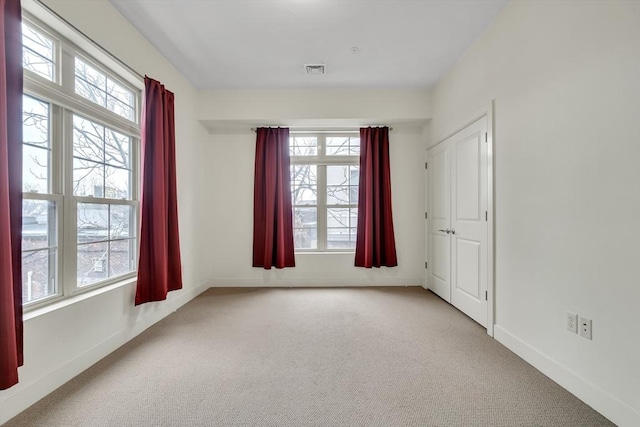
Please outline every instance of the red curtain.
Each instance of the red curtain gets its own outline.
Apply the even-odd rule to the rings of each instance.
[[[174,105],[174,94],[157,81],[145,76],[145,96],[142,117],[142,174],[140,251],[137,286],[135,305],[153,301],[166,300],[168,291],[182,289],[182,277],[178,225],[176,178]]]
[[[273,265],[277,268],[295,267],[290,180],[289,136],[289,128],[257,128],[254,187],[254,215],[253,266],[270,270]]]
[[[393,225],[389,153],[389,127],[371,128],[360,128],[360,164],[358,218],[355,259],[355,266],[368,268],[385,266],[390,267],[398,266],[397,260]]]
[[[22,208],[22,97],[23,85],[22,52],[21,9],[20,0],[0,0],[0,207],[0,390],[6,389],[18,383],[18,367],[23,365],[22,283],[21,258]]]

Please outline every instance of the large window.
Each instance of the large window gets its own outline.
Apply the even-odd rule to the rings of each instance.
[[[140,90],[92,58],[89,52],[82,51],[62,36],[27,16],[23,24],[23,60],[25,89],[23,99],[23,226],[22,240],[23,300],[26,307],[38,306],[81,292],[134,276],[137,263],[138,191],[139,102]]]
[[[296,134],[292,133],[290,137],[291,172],[291,185],[293,209],[294,243],[297,251],[354,251],[357,228],[357,216],[359,169],[359,154],[360,146],[358,134],[321,133],[317,134],[304,133]]]

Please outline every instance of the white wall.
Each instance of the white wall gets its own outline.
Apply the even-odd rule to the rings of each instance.
[[[207,190],[202,196],[203,209],[207,217],[201,230],[203,238],[210,242],[200,261],[209,267],[208,273],[212,286],[335,286],[358,285],[422,285],[424,261],[424,151],[426,142],[421,130],[429,114],[429,99],[425,91],[355,91],[236,91],[202,92],[200,100],[199,117],[214,131],[204,149],[204,155],[207,159]],[[252,267],[253,182],[255,135],[248,127],[276,124],[311,127],[354,126],[370,124],[387,124],[395,127],[390,136],[390,149],[394,224],[399,266],[395,268],[368,269],[354,268],[354,253],[332,254],[296,254],[296,268],[266,270]]]
[[[4,422],[67,381],[151,325],[172,312],[204,290],[204,272],[196,260],[201,251],[197,228],[192,226],[200,221],[197,198],[201,181],[199,153],[201,142],[208,136],[196,119],[196,90],[106,1],[59,1],[47,0],[47,4],[62,16],[135,69],[163,82],[176,96],[177,173],[182,257],[184,265],[184,289],[170,293],[167,301],[134,307],[134,284],[130,283],[119,287],[110,287],[91,297],[84,296],[74,304],[64,304],[56,310],[50,308],[25,315],[25,365],[19,369],[19,384],[0,393],[0,423]]]
[[[432,141],[437,141],[484,110],[491,99],[495,99],[496,338],[619,425],[640,425],[640,112],[640,4],[636,1],[553,2],[519,1],[508,4],[497,19],[441,80],[433,91]],[[592,342],[565,330],[565,314],[568,310],[594,320]]]

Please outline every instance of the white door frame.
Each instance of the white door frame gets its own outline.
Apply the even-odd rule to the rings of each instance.
[[[494,276],[495,266],[495,252],[494,197],[495,179],[494,170],[494,101],[492,99],[486,109],[469,121],[448,134],[436,143],[429,146],[427,150],[443,142],[469,126],[479,120],[486,117],[487,121],[487,211],[487,221],[488,225],[487,234],[487,300],[487,334],[493,337],[494,333],[495,305],[495,280]],[[424,249],[429,259],[428,245]],[[430,230],[425,230],[427,237]]]

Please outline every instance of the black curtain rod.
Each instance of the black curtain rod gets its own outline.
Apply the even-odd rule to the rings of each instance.
[[[348,132],[350,131],[338,130],[332,130],[329,129],[325,130],[321,130],[316,132],[325,133],[333,133]],[[297,132],[313,132],[315,131],[305,130],[301,130]],[[257,130],[258,129],[253,127],[249,129],[252,130],[250,131],[256,132]],[[263,126],[266,127],[287,127],[285,126]],[[389,131],[394,131],[393,127],[389,127]],[[292,132],[296,132],[295,128]],[[354,132],[356,131],[352,131],[350,132]]]
[[[104,53],[117,62],[122,66],[137,76],[142,80],[144,80],[144,76],[138,72],[115,55],[94,40],[79,29],[40,0],[36,0],[38,4],[44,8],[50,13],[55,16],[66,24],[72,28],[88,41],[98,48]]]

